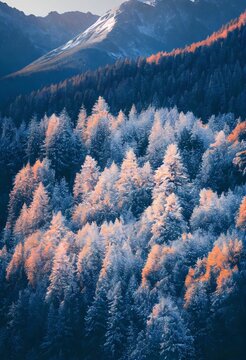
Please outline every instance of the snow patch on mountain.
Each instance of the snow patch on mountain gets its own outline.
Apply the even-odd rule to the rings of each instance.
[[[140,2],[147,4],[151,6],[155,6],[156,4],[156,0],[137,0]]]
[[[104,16],[100,17],[97,22],[90,27],[84,32],[80,34],[62,47],[61,46],[61,50],[71,49],[72,48],[78,46],[83,43],[85,45],[89,44],[93,44],[101,41],[107,37],[108,33],[110,33],[115,25],[116,21],[117,10],[112,10],[107,12]]]

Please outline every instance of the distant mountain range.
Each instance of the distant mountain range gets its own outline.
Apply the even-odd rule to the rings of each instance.
[[[56,12],[52,12],[45,17],[37,17],[33,15],[27,16],[22,12],[14,8],[9,7],[6,3],[0,2],[0,76],[2,76],[19,70],[34,60],[67,41],[72,37],[83,31],[95,22],[99,17],[90,13],[72,12],[61,14]]]
[[[116,9],[109,11],[101,17],[89,28],[64,44],[40,58],[12,76],[20,78],[25,77],[25,87],[29,82],[29,90],[54,82],[65,79],[70,76],[114,62],[118,59],[127,58],[136,58],[140,56],[147,56],[160,51],[168,51],[203,39],[233,18],[237,17],[246,7],[245,0],[155,0],[149,1],[129,0]]]
[[[75,120],[82,103],[89,112],[99,96],[103,96],[109,104],[112,111],[116,113],[121,109],[127,112],[134,103],[139,111],[151,105],[158,107],[166,107],[177,106],[179,110],[188,111],[193,111],[196,115],[206,119],[213,114],[233,112],[236,116],[246,117],[246,77],[245,73],[246,59],[246,11],[239,18],[231,22],[205,40],[184,48],[168,53],[161,53],[139,61],[122,60],[113,65],[68,79],[58,84],[35,91],[28,95],[20,96],[13,102],[2,108],[3,114],[19,121],[30,119],[35,113],[41,118],[46,111],[48,114],[59,113],[65,106],[71,117]]]

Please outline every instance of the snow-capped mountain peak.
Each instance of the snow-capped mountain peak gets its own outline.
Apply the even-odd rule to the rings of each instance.
[[[119,10],[117,9],[115,10],[111,10],[106,13],[101,17],[90,27],[65,44],[50,52],[31,64],[33,66],[40,63],[45,63],[56,56],[62,55],[66,56],[66,54],[74,51],[80,49],[85,48],[89,45],[94,45],[103,41],[112,30],[116,22],[116,17]]]
[[[78,46],[81,44],[87,45],[88,43],[93,44],[94,44],[103,40],[107,37],[108,33],[110,33],[112,30],[116,22],[116,17],[118,10],[111,10],[106,13],[106,14],[99,18],[97,22],[90,27],[85,31],[70,41],[62,47],[60,48],[63,50],[70,49],[74,47]]]

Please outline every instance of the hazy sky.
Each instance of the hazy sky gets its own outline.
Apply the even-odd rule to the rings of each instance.
[[[90,11],[97,14],[103,14],[107,10],[117,6],[125,0],[1,0],[11,6],[21,10],[25,12],[26,14],[45,15],[51,11],[66,12],[66,11],[79,10],[85,12]]]

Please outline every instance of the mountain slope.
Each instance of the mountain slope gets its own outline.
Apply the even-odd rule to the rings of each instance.
[[[232,2],[228,0],[167,0],[145,1],[131,0],[124,3],[117,9],[109,11],[88,29],[64,45],[45,55],[13,76],[34,76],[35,80],[41,72],[39,84],[42,85],[58,79],[64,79],[69,75],[74,74],[103,65],[111,63],[120,58],[136,58],[140,56],[148,56],[161,50],[168,51],[202,39],[221,27],[225,23],[237,16],[244,10],[246,5],[244,0],[236,0]]]
[[[63,14],[52,12],[45,17],[37,17],[33,15],[27,16],[22,12],[14,8],[9,7],[7,4],[0,2],[0,76],[2,76],[18,70],[32,61],[54,48],[60,45],[88,27],[99,17],[90,13],[70,12]]]
[[[162,58],[167,57],[179,55],[187,53],[191,53],[196,51],[198,49],[205,46],[210,46],[214,43],[221,39],[226,39],[230,33],[246,25],[246,13],[243,13],[238,19],[234,20],[233,20],[227,25],[223,27],[219,31],[214,33],[206,39],[196,43],[194,43],[190,45],[183,48],[174,49],[173,51],[169,52],[160,52],[151,56],[147,59],[147,62],[152,63],[152,62],[159,63]]]
[[[43,89],[26,96],[19,96],[13,103],[1,108],[3,113],[17,120],[28,119],[35,113],[42,116],[47,109],[49,113],[58,112],[66,107],[73,119],[83,103],[89,111],[100,94],[104,97],[114,113],[122,109],[128,111],[134,102],[139,110],[153,104],[157,106],[173,106],[177,105],[180,110],[187,111],[191,110],[197,115],[206,118],[213,114],[233,112],[238,116],[246,117],[246,75],[245,71],[246,63],[246,11],[241,17],[207,39],[202,46],[201,42],[176,53],[175,52],[159,58],[157,62],[149,59],[136,62],[127,60],[118,62],[114,65],[106,67],[97,71],[74,77],[58,84]]]

